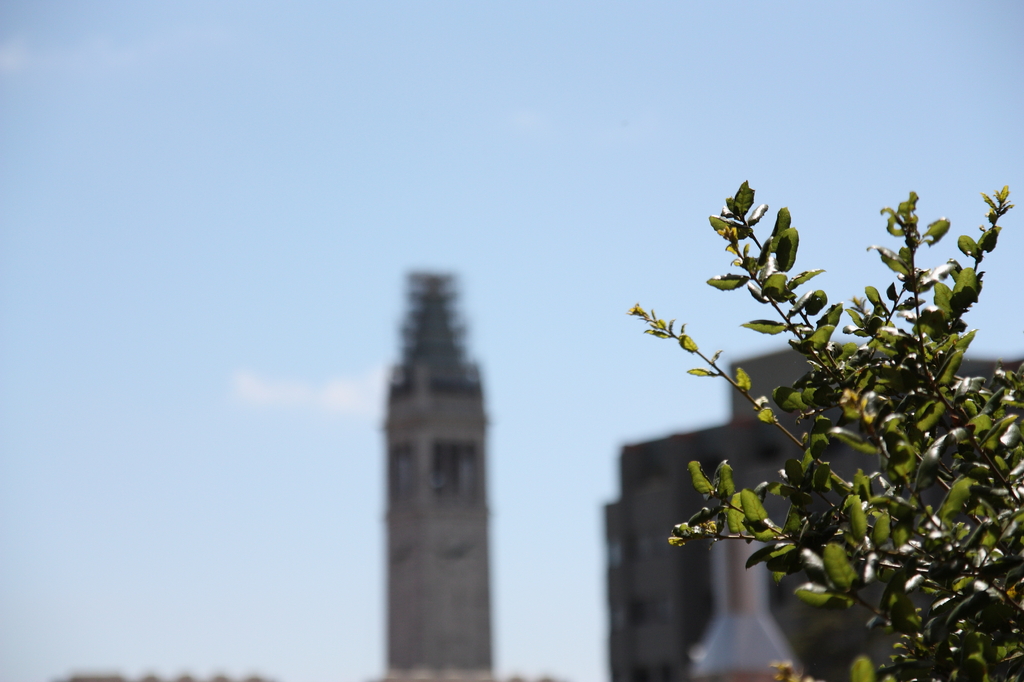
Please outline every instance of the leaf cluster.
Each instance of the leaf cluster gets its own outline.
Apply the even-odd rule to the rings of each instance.
[[[997,368],[991,377],[961,376],[959,369],[977,331],[969,331],[963,317],[978,301],[983,288],[982,260],[997,247],[1001,219],[1011,207],[1007,187],[983,198],[990,211],[978,236],[961,235],[956,244],[965,258],[924,267],[924,248],[936,245],[951,229],[944,217],[923,226],[918,221],[916,193],[894,208],[883,209],[887,232],[899,242],[892,247],[871,246],[895,278],[883,291],[871,286],[848,304],[831,303],[825,291],[804,287],[823,270],[794,271],[801,239],[787,207],[778,210],[771,231],[755,229],[767,214],[768,205],[754,206],[754,190],[745,182],[710,224],[724,241],[734,270],[707,281],[718,290],[744,289],[767,310],[765,317],[742,325],[763,334],[787,333],[790,345],[807,360],[808,372],[792,385],[776,387],[771,396],[778,408],[794,415],[806,431],[794,434],[780,422],[765,396],[752,396],[750,377],[739,367],[733,377],[717,363],[721,351],[707,357],[690,336],[637,305],[628,312],[646,322],[648,334],[673,340],[704,363],[689,373],[725,379],[748,400],[760,420],[782,430],[803,454],[787,461],[775,480],[737,491],[728,463],[708,475],[696,461],[689,464],[693,486],[710,503],[673,531],[673,545],[697,539],[759,541],[765,545],[751,556],[747,567],[764,563],[777,579],[802,572],[807,580],[795,590],[800,600],[819,608],[844,609],[857,605],[872,612],[869,624],[901,635],[891,660],[876,670],[885,680],[999,680],[1024,678],[1024,452],[1018,418],[1024,405],[1024,372]],[[864,454],[864,465],[848,481],[835,472],[827,459],[830,445],[839,443]],[[789,502],[785,518],[770,519],[763,503],[769,494]],[[856,682],[875,680],[876,669],[864,658],[851,671]],[[850,322],[841,330],[856,342],[833,339],[844,315]]]

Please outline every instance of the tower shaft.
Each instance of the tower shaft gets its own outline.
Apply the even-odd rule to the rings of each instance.
[[[460,328],[455,324],[451,279],[441,275],[413,275],[410,279],[410,312],[406,325],[403,363],[394,369],[386,418],[388,601],[388,678],[490,678],[491,660],[488,523],[486,484],[485,414],[478,370],[464,359]]]

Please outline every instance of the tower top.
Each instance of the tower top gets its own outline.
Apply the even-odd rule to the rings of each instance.
[[[476,366],[467,360],[463,341],[465,332],[455,309],[456,289],[454,277],[450,274],[424,273],[410,273],[408,280],[409,309],[402,329],[403,343],[403,358],[392,385],[392,392],[409,389],[416,374],[416,367],[426,367],[430,379],[430,387],[435,390],[479,392],[479,377]]]

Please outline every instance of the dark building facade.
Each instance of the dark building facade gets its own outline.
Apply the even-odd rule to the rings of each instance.
[[[482,387],[477,367],[467,360],[454,305],[455,291],[451,276],[415,273],[409,277],[409,311],[403,331],[403,358],[391,375],[386,422],[387,538],[387,647],[388,679],[463,679],[488,680],[491,676],[491,633],[485,431],[486,427]]]
[[[621,497],[605,508],[605,524],[608,547],[607,585],[610,614],[609,649],[613,682],[677,682],[690,679],[691,658],[699,655],[699,647],[715,608],[712,583],[712,557],[706,542],[689,544],[681,548],[671,547],[666,541],[672,526],[685,520],[707,503],[693,490],[687,470],[688,461],[699,460],[708,472],[727,459],[736,467],[738,486],[749,485],[759,471],[767,476],[779,468],[779,463],[792,456],[795,448],[775,430],[753,419],[722,426],[625,447],[620,458]]]
[[[612,682],[686,682],[701,674],[702,645],[716,607],[712,555],[707,542],[693,542],[679,548],[666,543],[671,528],[707,504],[693,488],[686,468],[689,461],[698,460],[709,474],[725,459],[735,470],[737,487],[752,487],[761,481],[774,479],[786,459],[803,455],[777,428],[758,422],[747,400],[733,391],[731,420],[724,425],[623,447],[619,460],[620,498],[605,507],[609,625],[608,645]],[[824,612],[804,605],[792,593],[803,578],[791,575],[775,586],[764,570],[754,568],[767,586],[770,615],[779,625],[796,657],[810,675],[826,679],[846,679],[851,659],[863,652],[880,661],[888,657],[891,641],[878,630],[864,628],[869,615],[856,609]],[[751,377],[753,395],[769,395],[774,387],[794,382],[807,371],[803,357],[787,350],[738,362]],[[833,442],[826,455],[837,473],[847,479],[858,469],[877,471],[877,459]],[[989,360],[965,360],[958,374],[965,376],[991,376],[997,363]],[[765,504],[773,518],[785,516],[785,501],[769,495]],[[778,418],[794,433],[803,433],[803,426],[781,411]],[[1020,360],[1004,364],[1009,369],[1020,367]]]

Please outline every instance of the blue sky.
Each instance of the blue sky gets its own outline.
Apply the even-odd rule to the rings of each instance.
[[[458,273],[471,352],[483,368],[489,408],[496,664],[501,674],[551,675],[574,682],[606,680],[601,505],[616,497],[615,458],[621,444],[712,424],[727,416],[724,388],[686,375],[688,357],[645,336],[624,313],[636,300],[686,322],[697,341],[734,359],[777,348],[780,342],[737,327],[762,313],[749,297],[713,291],[703,280],[727,270],[727,259],[705,219],[746,179],[773,210],[787,204],[802,235],[799,265],[828,269],[817,281],[838,297],[890,280],[867,246],[887,239],[878,210],[918,191],[922,218],[950,217],[954,231],[973,231],[984,215],[978,193],[1006,185],[1024,192],[1024,51],[1020,3],[365,3],[4,3],[0,7],[0,646],[0,681],[47,682],[76,671],[205,675],[261,673],[283,682],[364,682],[383,672],[382,386],[387,366],[397,358],[406,272],[422,268]],[[974,350],[986,355],[1024,356],[1018,266],[1024,247],[1020,215],[1011,212],[971,323],[981,329]],[[957,254],[950,239],[934,252],[935,264]]]

